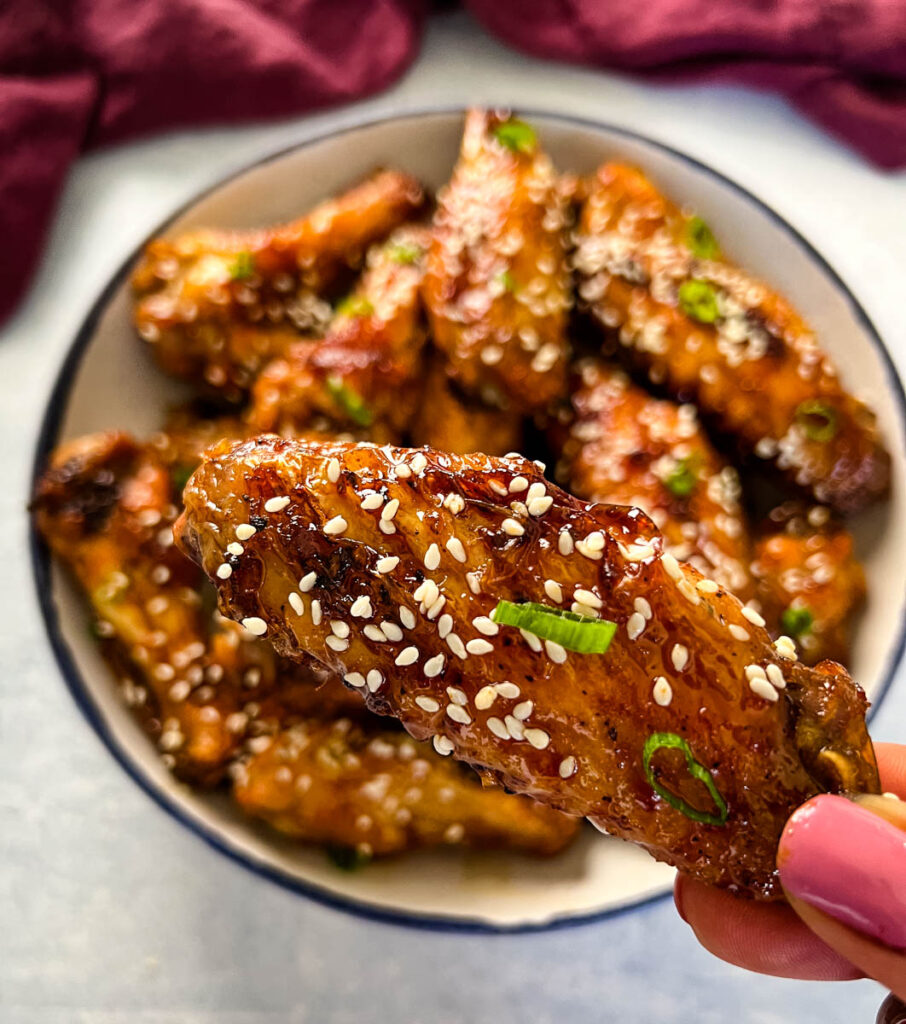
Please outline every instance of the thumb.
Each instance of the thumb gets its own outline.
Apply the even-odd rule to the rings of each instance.
[[[906,998],[906,804],[893,797],[862,796],[855,800],[824,794],[807,802],[790,817],[781,839],[777,860],[781,881],[793,910],[826,944],[901,998]]]

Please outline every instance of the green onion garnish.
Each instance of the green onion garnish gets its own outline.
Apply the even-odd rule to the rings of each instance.
[[[716,291],[708,282],[697,279],[690,279],[685,281],[679,286],[678,293],[679,304],[684,313],[691,318],[703,323],[714,323],[719,317]]]
[[[821,442],[826,442],[830,440],[836,435],[838,428],[838,422],[836,410],[826,402],[819,399],[810,399],[802,402],[796,409],[795,418],[802,426],[807,437],[811,440]]]
[[[243,280],[249,278],[255,273],[254,257],[249,251],[239,251],[230,267],[229,271],[231,279],[236,280]]]
[[[194,466],[176,465],[171,468],[171,478],[172,484],[177,493],[181,495],[194,471]]]
[[[704,220],[697,216],[693,216],[686,222],[686,244],[695,257],[706,259],[714,259],[720,257],[720,250],[717,242],[711,230]]]
[[[686,740],[674,733],[660,732],[649,736],[643,747],[643,761],[646,778],[653,789],[674,808],[693,820],[722,827],[726,822],[728,817],[727,804],[719,792],[709,771],[695,759]],[[719,813],[715,814],[699,811],[684,800],[672,793],[659,783],[651,766],[651,759],[655,752],[663,748],[680,749],[684,754],[689,774],[705,785]]]
[[[814,620],[813,614],[808,607],[798,605],[789,607],[782,613],[781,622],[784,632],[791,637],[798,637],[808,632],[812,627]]]
[[[677,461],[675,467],[662,479],[665,486],[675,497],[686,498],[692,494],[698,482],[698,478],[692,466],[691,458],[684,458]]]
[[[493,129],[493,136],[504,146],[514,152],[527,153],[533,150],[537,143],[537,137],[533,128],[526,123],[516,118],[510,118]]]
[[[331,845],[326,847],[326,855],[335,866],[344,871],[353,872],[367,865],[372,860],[371,856],[352,846],[340,845]]]
[[[529,602],[516,604],[502,599],[490,615],[494,622],[523,629],[543,639],[552,641],[569,650],[584,654],[602,654],[607,651],[617,628],[614,622],[585,616],[540,604]]]
[[[391,260],[397,264],[408,265],[416,263],[423,254],[422,248],[414,244],[403,242],[390,246],[388,250],[388,254]]]
[[[338,303],[335,310],[338,315],[353,317],[370,315],[374,310],[372,303],[365,297],[357,295],[350,295],[341,300]]]
[[[510,272],[506,270],[497,275],[498,279],[501,283],[507,292],[513,293],[518,289],[514,278]]]
[[[361,396],[352,388],[347,385],[340,377],[333,375],[326,379],[327,390],[332,398],[353,422],[362,427],[370,426],[373,418],[371,413]]]

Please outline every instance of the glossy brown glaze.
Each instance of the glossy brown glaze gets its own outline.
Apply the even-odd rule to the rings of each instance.
[[[459,160],[448,185],[439,191],[423,292],[434,343],[445,354],[460,385],[490,404],[530,412],[542,411],[565,392],[568,352],[566,329],[571,296],[563,235],[568,209],[552,166],[529,128],[518,145],[504,143],[508,126],[522,124],[504,116],[473,109],[467,115]]]
[[[745,601],[752,596],[748,565],[751,555],[751,540],[740,501],[740,483],[737,471],[716,452],[699,421],[695,407],[657,399],[630,381],[622,371],[590,359],[577,367],[577,380],[571,394],[571,412],[552,432],[559,449],[558,478],[575,495],[590,501],[637,506],[652,518],[663,534],[667,550],[681,561],[687,561]]]
[[[880,438],[873,413],[846,391],[830,360],[808,326],[784,298],[721,257],[706,227],[677,208],[638,170],[618,164],[606,164],[597,172],[582,208],[574,260],[580,298],[600,324],[617,339],[616,350],[624,350],[649,370],[651,380],[692,402],[739,440],[744,451],[772,463],[792,482],[811,491],[818,500],[844,511],[853,511],[886,494],[889,483],[889,457]]]
[[[855,617],[866,596],[865,574],[854,552],[852,535],[821,506],[808,506],[798,502],[790,502],[773,510],[763,525],[755,545],[752,569],[761,610],[773,635],[788,631],[795,640],[801,659],[809,665],[829,658],[847,665],[850,655],[850,642]]]
[[[878,791],[877,772],[864,721],[867,699],[842,668],[827,662],[816,671],[797,664],[790,641],[772,642],[755,615],[720,587],[663,552],[663,537],[638,509],[586,504],[553,486],[526,460],[363,445],[303,443],[268,437],[213,449],[189,483],[177,541],[217,584],[222,610],[289,657],[313,657],[362,692],[371,710],[397,716],[412,735],[479,768],[490,778],[569,813],[584,816],[706,882],[760,898],[781,897],[773,859],[783,824],[796,805],[823,789]],[[644,772],[642,750],[648,736],[663,732],[680,736],[712,779],[728,809],[723,825],[698,823],[655,792]],[[489,619],[500,599],[575,609],[616,622],[617,632],[605,654],[579,654]],[[704,814],[715,814],[715,804],[675,750],[657,753],[651,763],[660,785]],[[217,578],[227,547],[253,518],[259,525],[235,557],[228,580]]]
[[[263,365],[304,334],[322,335],[332,312],[323,295],[341,276],[360,264],[366,248],[415,215],[425,202],[421,186],[411,176],[395,171],[380,171],[336,199],[328,200],[294,222],[272,228],[243,231],[200,230],[150,242],[131,280],[136,294],[134,319],[139,335],[151,344],[159,364],[168,372],[235,400],[241,399]]]

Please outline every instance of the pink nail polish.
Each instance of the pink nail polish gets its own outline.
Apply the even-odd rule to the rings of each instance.
[[[796,811],[788,822],[781,839],[778,860],[781,881],[787,892],[854,929],[893,948],[906,950],[906,833],[842,796],[822,795],[811,800]]]

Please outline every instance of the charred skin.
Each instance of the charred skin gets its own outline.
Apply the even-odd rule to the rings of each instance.
[[[463,388],[491,404],[531,414],[545,410],[565,393],[567,376],[567,314],[571,300],[564,241],[567,206],[551,163],[531,134],[521,148],[511,148],[498,139],[503,125],[514,123],[502,116],[472,109],[467,115],[459,160],[448,185],[439,194],[423,291],[432,337]]]
[[[598,171],[582,209],[574,258],[579,296],[604,329],[619,336],[618,350],[623,349],[649,372],[650,378],[686,401],[695,401],[701,411],[738,439],[743,452],[768,461],[792,482],[844,513],[854,511],[884,496],[889,488],[890,458],[879,435],[874,414],[844,389],[836,370],[806,323],[784,298],[721,257],[707,228],[666,199],[640,171],[618,164],[606,164]]]
[[[772,511],[755,544],[752,567],[758,601],[771,633],[789,632],[794,636],[801,660],[810,665],[828,658],[845,664],[849,663],[852,620],[867,595],[864,572],[854,553],[852,535],[821,506],[806,507],[801,503],[791,502]],[[784,629],[785,613],[789,621]],[[794,628],[798,617],[800,628]]]
[[[740,483],[737,471],[718,455],[700,424],[694,407],[654,398],[615,369],[591,360],[579,364],[579,386],[572,391],[572,416],[553,431],[561,454],[557,469],[559,479],[576,496],[591,501],[640,507],[662,531],[667,550],[681,561],[687,561],[745,601],[753,595],[748,566],[751,555],[751,542],[740,501]]]
[[[456,454],[465,454],[479,451],[491,455],[501,455],[522,449],[523,423],[521,415],[512,409],[505,410],[485,405],[481,400],[467,394],[447,372],[445,360],[436,352],[431,360],[421,393],[420,405],[412,423],[411,434],[414,443]]]
[[[234,795],[241,808],[283,832],[300,839],[353,849],[365,856],[384,856],[427,847],[447,845],[506,849],[548,857],[562,850],[576,835],[580,821],[525,798],[482,787],[476,775],[462,765],[439,756],[428,746],[414,743],[403,731],[394,731],[371,715],[364,720],[359,719],[307,720],[283,732],[267,750],[251,759],[234,773]],[[350,694],[362,710],[362,699]]]
[[[385,243],[369,251],[366,268],[351,298],[340,305],[322,341],[297,342],[265,368],[254,386],[248,419],[251,431],[279,433],[286,436],[345,432],[353,436],[377,440],[399,440],[413,413],[419,398],[422,350],[425,338],[419,295],[429,234],[425,228],[410,225],[394,233]]]
[[[418,213],[425,200],[421,185],[410,176],[396,171],[380,171],[340,196],[322,203],[297,221],[272,228],[243,231],[202,230],[150,242],[132,277],[137,300],[133,317],[140,336],[151,344],[162,369],[233,401],[241,400],[265,362],[283,352],[304,333],[320,336],[332,312],[323,295],[346,273],[360,264],[367,247]]]
[[[572,814],[588,816],[614,834],[642,843],[653,855],[710,884],[767,900],[782,896],[773,861],[782,828],[793,808],[821,790],[878,792],[878,776],[864,721],[867,699],[842,668],[829,663],[812,670],[796,663],[791,642],[774,644],[735,597],[663,551],[663,538],[640,510],[587,504],[548,484],[531,461],[351,444],[308,444],[271,437],[213,449],[189,483],[176,531],[180,545],[216,582],[223,612],[271,640],[286,657],[313,657],[361,691],[372,711],[397,716],[412,735],[481,769],[502,784]],[[697,823],[655,792],[645,775],[642,752],[647,737],[664,731],[683,737],[727,804],[723,825]],[[488,620],[500,598],[579,608],[617,623],[617,632],[605,654],[577,654]],[[651,762],[660,784],[705,814],[715,812],[711,798],[685,770],[679,751],[661,751]],[[247,540],[228,580],[215,575],[238,525],[260,515],[271,498],[282,506]],[[672,688],[668,704],[654,700],[659,676]]]

